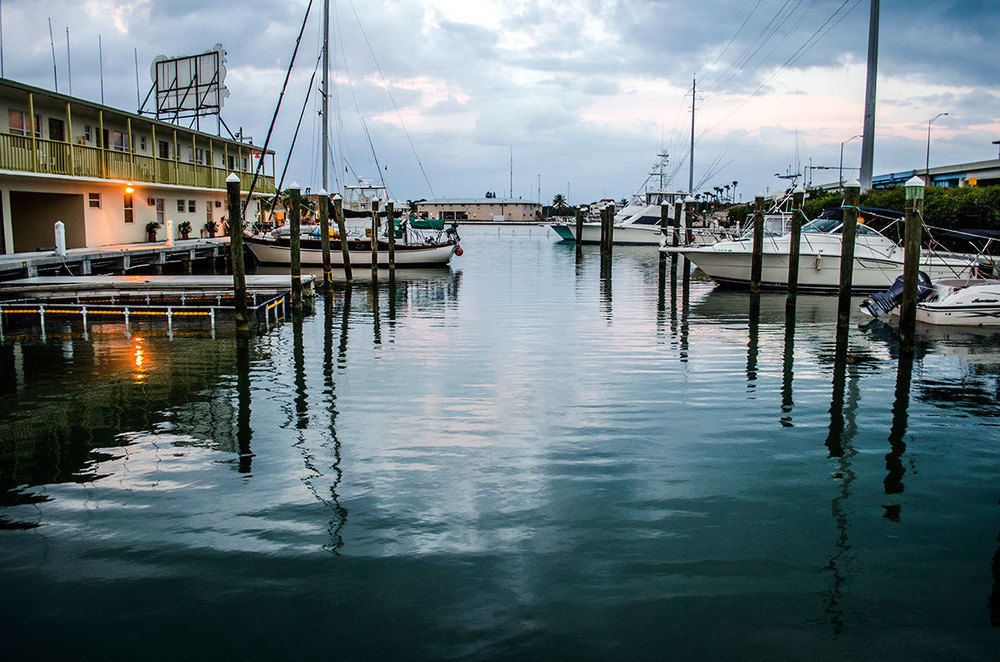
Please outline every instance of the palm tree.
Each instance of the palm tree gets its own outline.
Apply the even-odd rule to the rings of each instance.
[[[553,199],[552,205],[555,209],[557,211],[557,215],[562,215],[558,212],[561,212],[568,208],[568,205],[565,198],[562,194],[556,194]]]

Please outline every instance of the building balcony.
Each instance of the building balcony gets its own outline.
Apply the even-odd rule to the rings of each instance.
[[[129,152],[43,139],[0,132],[0,169],[4,170],[47,175],[59,175],[131,182],[161,184],[200,188],[226,189],[225,180],[231,172],[226,169],[172,159],[163,159]],[[273,194],[275,190],[274,176],[261,174],[254,189],[255,193]],[[248,191],[253,177],[253,172],[235,172],[240,178],[242,191]]]

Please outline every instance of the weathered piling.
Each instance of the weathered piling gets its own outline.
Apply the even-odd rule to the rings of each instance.
[[[578,255],[582,253],[582,240],[584,216],[589,209],[585,206],[581,206],[576,209],[575,223],[576,251]]]
[[[691,227],[695,216],[696,200],[691,196],[687,196],[684,201],[684,206],[685,208],[682,228],[683,234],[683,244],[687,245],[691,243]]]
[[[301,250],[300,241],[301,211],[300,188],[297,183],[293,183],[288,190],[290,205],[289,216],[290,262],[292,305],[293,311],[301,311],[303,306],[303,291],[301,279]]]
[[[612,252],[613,237],[612,230],[613,226],[614,210],[613,204],[609,204],[602,209],[601,217],[602,227],[602,242],[601,251],[603,256],[610,256]]]
[[[371,234],[370,242],[371,250],[371,271],[373,280],[378,278],[378,234],[379,224],[378,220],[379,200],[372,200],[372,207]]]
[[[752,224],[753,229],[752,242],[752,260],[751,265],[750,288],[751,292],[759,294],[761,290],[762,270],[763,237],[764,231],[764,196],[758,193],[755,197],[755,203],[754,214]]]
[[[249,327],[246,291],[245,267],[243,245],[243,231],[242,214],[240,198],[240,179],[235,173],[231,173],[226,180],[230,242],[230,258],[232,269],[234,288],[234,294],[235,322],[237,331],[247,331]]]
[[[674,203],[674,216],[672,224],[672,230],[671,245],[675,247],[679,246],[679,234],[681,221],[683,210],[683,203],[680,199],[676,199]],[[677,257],[675,253],[673,257]]]
[[[395,232],[394,207],[392,202],[388,202],[386,206],[386,215],[388,246],[388,255],[390,276],[392,276],[395,269]]]
[[[607,252],[609,256],[613,253],[613,227],[615,212],[615,208],[613,204],[609,203],[606,209],[607,211],[607,222],[608,228],[606,238],[607,236]]]
[[[333,198],[335,221],[337,225],[342,254],[343,267],[345,272],[345,279],[348,284],[352,281],[352,275],[350,255],[342,205],[343,201],[340,195],[336,194]]]
[[[850,322],[851,295],[853,284],[853,272],[858,216],[858,205],[860,194],[860,183],[856,180],[852,180],[845,185],[844,192],[842,230],[842,243],[838,300],[838,313],[837,322],[838,332],[842,329],[846,330]]]
[[[917,291],[925,185],[919,177],[913,176],[906,184],[904,255],[903,289],[900,307],[900,331],[901,351],[912,352],[914,347],[915,318],[917,299]]]
[[[787,282],[787,304],[794,304],[797,294],[802,220],[804,216],[802,208],[805,192],[800,186],[793,191],[792,204],[792,215]]]
[[[329,193],[322,187],[318,193],[318,199],[321,242],[323,273],[323,283],[322,287],[324,294],[328,295],[332,294],[332,266],[330,250],[329,202]]]
[[[669,216],[670,207],[669,203],[660,203],[660,223],[659,221],[661,239],[661,243],[665,245],[668,237],[670,221]],[[662,251],[658,251],[658,260],[660,275],[661,286],[664,278],[665,270],[666,253]]]

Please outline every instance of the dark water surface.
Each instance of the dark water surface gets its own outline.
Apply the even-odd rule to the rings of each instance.
[[[745,294],[722,292],[697,279],[658,291],[657,258],[647,249],[617,249],[610,283],[601,280],[598,254],[588,247],[581,260],[541,228],[463,230],[466,254],[448,271],[401,278],[392,298],[387,285],[356,284],[348,301],[340,288],[330,306],[248,342],[228,338],[98,335],[7,336],[0,353],[0,659],[350,659],[403,658],[996,659],[1000,644],[1000,358],[997,335],[956,333],[922,337],[912,366],[899,354],[892,330],[852,328],[845,362],[835,360],[835,297],[800,297],[794,329],[786,328],[784,296],[765,295],[754,321]]]

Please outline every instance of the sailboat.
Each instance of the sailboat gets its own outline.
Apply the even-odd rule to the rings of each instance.
[[[371,266],[374,258],[377,265],[389,265],[389,232],[393,232],[395,265],[409,268],[446,266],[454,255],[463,255],[457,226],[454,222],[446,228],[442,220],[417,218],[412,210],[405,216],[397,211],[390,220],[384,209],[389,200],[386,187],[358,177],[357,184],[345,186],[342,209],[350,266]],[[245,237],[244,243],[262,265],[287,265],[291,263],[290,227],[286,224],[269,232]],[[324,0],[323,69],[321,103],[323,157],[322,162],[322,187],[326,192],[329,178],[326,148],[329,144],[328,107],[329,72],[328,60],[329,46],[329,0]],[[321,233],[318,225],[302,225],[300,232],[300,260],[302,266],[323,266]],[[343,251],[337,250],[340,237],[336,229],[330,228],[330,260],[333,267],[345,267]],[[328,216],[333,224],[334,209],[331,203]],[[373,208],[383,207],[381,212],[372,212]]]

